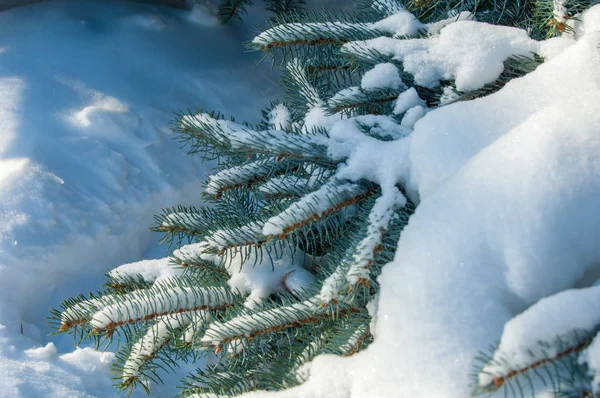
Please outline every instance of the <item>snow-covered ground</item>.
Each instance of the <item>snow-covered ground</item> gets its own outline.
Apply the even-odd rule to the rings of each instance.
[[[115,396],[107,370],[112,354],[80,349],[74,350],[70,337],[50,336],[43,317],[64,298],[97,288],[110,268],[130,261],[164,256],[167,249],[156,244],[158,236],[147,231],[160,207],[197,203],[201,181],[209,165],[186,155],[168,128],[175,111],[198,107],[220,110],[241,119],[256,120],[260,109],[278,94],[268,65],[256,66],[257,56],[245,52],[242,43],[253,34],[250,24],[224,27],[200,8],[191,13],[118,1],[58,0],[15,9],[0,14],[0,397],[44,397]]]

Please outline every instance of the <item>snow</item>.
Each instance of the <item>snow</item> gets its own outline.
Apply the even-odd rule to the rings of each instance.
[[[216,121],[202,112],[194,119],[225,130],[225,136],[241,147],[261,138],[274,147],[291,136],[299,145],[299,153],[315,153],[315,144],[333,158],[345,160],[336,173],[336,178],[371,180],[382,187],[381,208],[406,203],[395,184],[406,184],[409,197],[419,204],[399,242],[396,258],[382,270],[379,297],[369,306],[375,343],[352,357],[319,356],[305,369],[311,377],[301,386],[282,392],[252,392],[247,397],[322,397],[324,392],[332,398],[392,397],[463,398],[470,395],[469,377],[477,353],[502,338],[501,347],[508,352],[521,352],[520,344],[549,336],[550,313],[563,310],[553,327],[590,326],[592,305],[576,295],[597,295],[597,287],[559,293],[571,288],[592,286],[600,263],[598,198],[600,194],[600,48],[600,5],[583,15],[574,35],[540,43],[531,41],[523,31],[464,20],[429,30],[432,37],[402,41],[387,38],[367,42],[402,61],[421,84],[436,86],[440,79],[457,79],[457,90],[475,89],[496,78],[506,57],[536,51],[551,58],[537,70],[485,98],[448,105],[421,116],[415,95],[396,101],[401,113],[413,113],[403,127],[387,132],[390,120],[380,116],[345,119],[327,114],[316,96],[306,120],[308,127],[327,126],[329,140],[271,130],[262,135],[229,122]],[[6,397],[84,397],[113,395],[107,369],[113,354],[96,352],[88,348],[67,349],[65,340],[45,338],[42,316],[62,298],[96,287],[109,267],[163,252],[154,248],[146,231],[157,209],[177,203],[196,203],[205,166],[182,155],[167,126],[173,111],[197,104],[247,119],[258,110],[257,97],[268,99],[271,82],[240,56],[239,32],[213,26],[214,20],[197,7],[193,14],[138,5],[56,1],[0,13],[0,222],[0,276],[4,282],[0,299],[0,389]],[[230,287],[249,293],[248,311],[226,325],[213,321],[204,342],[218,345],[228,334],[249,335],[259,331],[252,312],[271,291],[299,291],[312,282],[300,252],[302,259],[283,256],[280,264],[261,263],[233,274]],[[144,278],[166,280],[166,260],[128,264],[114,273],[120,276],[146,267]],[[278,234],[294,224],[299,211],[311,208],[308,201],[262,227],[262,234]],[[320,299],[296,304],[298,312],[272,311],[270,321],[297,321],[303,312],[320,313]],[[129,310],[116,305],[96,315],[94,323],[103,327]],[[395,141],[382,141],[361,132],[360,123],[376,124]],[[593,342],[582,357],[593,372],[598,370],[598,341]],[[271,119],[276,130],[287,120],[281,108]],[[569,308],[585,304],[591,310],[579,313],[561,307],[572,299]],[[192,256],[202,243],[179,249],[179,254]],[[151,387],[158,396],[171,395],[172,389]],[[386,23],[397,30],[393,21],[407,16],[392,14]],[[451,87],[444,88],[447,103],[455,99]],[[373,223],[385,222],[386,213],[376,212]],[[348,182],[342,187],[356,193],[358,186]],[[329,199],[328,185],[317,193]],[[176,291],[194,302],[193,293]]]
[[[363,115],[354,117],[350,119],[359,124],[370,128],[370,134],[385,140],[396,140],[407,136],[413,131],[397,124],[395,120],[388,116],[378,115]]]
[[[389,142],[380,140],[366,135],[357,127],[357,121],[366,120],[358,118],[345,120],[338,122],[331,128],[330,135],[331,140],[328,147],[328,154],[335,159],[347,159],[338,170],[336,176],[353,181],[358,181],[363,178],[378,183],[384,192],[394,192],[396,183],[402,183],[408,172],[408,157],[409,139],[400,139]]]
[[[447,86],[443,87],[442,95],[440,97],[440,105],[444,106],[452,103],[455,102],[460,99],[460,97],[456,91],[452,86]]]
[[[400,125],[409,129],[413,129],[418,120],[419,120],[427,113],[427,109],[421,105],[417,105],[407,110],[403,117]]]
[[[233,167],[224,170],[210,176],[205,192],[213,195],[217,195],[226,190],[238,186],[242,184],[246,184],[250,181],[255,178],[267,177],[275,171],[277,166],[281,166],[281,164],[276,164],[275,167],[269,161],[261,160],[262,161],[252,162],[241,166]]]
[[[600,8],[596,6],[585,12],[582,16],[580,15],[576,16],[579,18],[573,18],[572,21],[573,23],[577,23],[581,20],[579,26],[582,30],[582,32],[579,32],[579,36],[589,33],[597,32],[600,28]]]
[[[244,248],[227,248],[223,256],[208,255],[204,252],[210,247],[226,248],[231,239],[239,239],[238,235],[245,235],[238,229],[235,234],[225,231],[216,231],[208,241],[183,246],[174,252],[174,256],[183,260],[190,258],[200,258],[214,263],[224,268],[231,276],[227,283],[233,292],[247,295],[246,307],[253,309],[260,306],[261,301],[275,293],[288,291],[293,294],[307,288],[314,280],[314,275],[305,268],[312,266],[313,258],[300,250],[292,251],[287,245],[274,247],[263,246],[259,248],[252,246]],[[121,322],[128,318],[139,318],[144,310],[151,309],[158,313],[168,311],[169,304],[163,302],[170,293],[175,297],[168,300],[172,302],[176,302],[180,305],[186,305],[189,310],[203,303],[207,299],[218,304],[227,304],[217,300],[225,300],[230,296],[225,292],[204,294],[205,298],[195,289],[184,288],[167,294],[160,287],[160,283],[169,283],[169,277],[183,272],[181,268],[165,265],[170,263],[169,258],[153,261],[162,266],[151,269],[150,275],[157,283],[157,290],[162,293],[160,297],[144,294],[140,295],[144,302],[132,308],[130,303],[123,303],[119,300],[113,301],[104,301],[104,310],[95,313],[93,321],[98,328],[114,322]],[[263,226],[256,224],[252,234],[260,235]],[[73,317],[72,311],[66,310],[63,315]]]
[[[383,236],[383,231],[387,230],[389,225],[395,214],[394,211],[406,204],[406,200],[400,192],[396,190],[379,197],[376,201],[369,215],[369,223],[366,235],[357,246],[356,252],[353,255],[354,261],[347,273],[348,284],[353,285],[362,280],[370,281],[370,263],[375,256],[377,246],[381,244],[381,240]]]
[[[386,191],[375,202],[368,216],[368,227],[364,238],[357,243],[355,251],[352,255],[351,260],[342,262],[335,271],[324,281],[319,294],[320,301],[325,304],[335,301],[339,301],[343,294],[353,290],[356,285],[361,284],[370,285],[372,281],[370,275],[372,262],[377,253],[377,248],[381,243],[384,233],[395,216],[394,211],[406,204],[406,198],[396,189]]]
[[[295,303],[285,307],[279,307],[265,311],[254,313],[239,315],[224,323],[216,321],[212,322],[206,331],[205,335],[201,340],[203,343],[212,345],[216,347],[220,346],[224,341],[237,340],[246,337],[254,337],[261,334],[267,333],[272,329],[296,322],[302,323],[307,321],[312,317],[317,317],[326,314],[328,310],[320,305],[320,300],[313,298],[308,300]]]
[[[0,342],[0,385],[2,397],[102,397],[116,394],[108,373],[109,353],[94,353],[86,348],[73,350],[72,336],[50,336],[43,317],[64,298],[99,288],[108,269],[143,258],[164,257],[168,250],[157,245],[158,236],[148,231],[159,208],[180,204],[197,204],[204,175],[210,166],[184,154],[169,127],[176,111],[198,106],[222,111],[255,122],[260,112],[277,93],[268,66],[255,67],[256,58],[245,53],[242,43],[253,33],[248,26],[218,27],[213,16],[205,15],[200,7],[193,13],[126,2],[57,0],[0,12],[0,228]],[[173,394],[177,375],[164,387],[151,386],[153,391],[166,396]],[[147,268],[152,262],[126,266],[129,271],[145,269],[147,279],[159,274]],[[49,342],[55,345],[57,355],[52,354]]]
[[[445,27],[457,21],[474,20],[474,15],[467,11],[463,11],[458,14],[445,19],[427,24],[427,32],[431,35],[437,34]]]
[[[89,377],[90,374],[98,373],[98,379],[103,378],[108,371],[110,364],[114,359],[114,353],[110,352],[100,352],[90,347],[81,348],[77,347],[74,351],[60,355],[60,359],[75,368],[80,370]]]
[[[287,209],[275,216],[268,219],[262,230],[263,235],[267,236],[274,235],[288,234],[308,223],[308,220],[316,220],[328,214],[337,206],[343,204],[344,201],[350,200],[358,196],[366,194],[366,189],[360,185],[349,183],[341,183],[336,178],[329,182],[317,190],[312,192],[290,205]]]
[[[397,115],[403,114],[408,110],[416,106],[425,106],[425,101],[420,98],[415,88],[411,86],[411,88],[402,92],[398,97],[395,103],[393,113]]]
[[[588,348],[584,351],[580,357],[580,361],[588,365],[590,375],[593,377],[592,385],[593,391],[597,395],[600,391],[600,337],[597,335],[592,342]]]
[[[28,358],[46,361],[50,360],[56,357],[57,353],[57,348],[52,342],[48,342],[46,346],[42,347],[34,348],[23,351]]]
[[[280,130],[286,130],[290,127],[291,123],[291,114],[289,110],[285,105],[281,104],[277,104],[269,113],[268,118],[269,116],[269,123],[273,129]]]
[[[495,352],[491,362],[484,367],[479,375],[479,383],[482,387],[492,383],[493,378],[506,376],[511,370],[517,370],[525,368],[542,359],[555,357],[570,347],[575,347],[580,344],[585,332],[594,331],[600,324],[600,312],[597,304],[600,299],[600,287],[593,287],[585,289],[573,289],[561,292],[555,295],[542,299],[524,312],[506,323],[499,345]],[[592,356],[591,362],[597,359]]]
[[[329,104],[333,104],[341,102],[347,102],[351,101],[355,99],[361,95],[361,89],[357,86],[353,86],[341,90],[329,99]],[[325,124],[319,123],[320,126]],[[315,124],[314,122],[310,125]]]
[[[366,41],[352,42],[344,45],[344,50],[350,53],[367,51],[364,49],[371,49],[403,63],[404,70],[412,74],[417,84],[427,87],[433,87],[439,84],[439,80],[455,80],[457,89],[461,91],[473,90],[495,80],[503,70],[503,63],[509,56],[528,55],[539,50],[541,44],[529,38],[525,31],[515,28],[491,25],[467,20],[452,23],[443,28],[438,35],[425,38],[402,40],[386,37],[380,37]]]
[[[205,288],[195,287],[170,287],[167,289],[157,282],[151,289],[136,291],[115,297],[108,297],[103,306],[93,313],[89,322],[90,326],[96,330],[110,330],[120,325],[144,319],[151,319],[161,315],[174,314],[178,312],[185,312],[225,307],[233,305],[234,297],[228,289],[220,287]]]
[[[282,281],[284,285],[286,290],[290,293],[296,296],[305,290],[315,281],[315,277],[313,273],[304,268],[298,268],[292,270],[288,272],[283,276]]]
[[[123,367],[123,372],[122,377],[124,381],[132,379],[139,376],[141,370],[148,361],[149,358],[153,358],[162,347],[170,341],[171,337],[171,331],[183,328],[189,325],[195,318],[199,312],[187,312],[178,314],[170,315],[158,318],[157,322],[134,344],[128,357]]]
[[[206,113],[201,113],[196,115],[183,117],[181,127],[186,128],[196,128],[202,131],[213,140],[222,145],[230,145],[233,149],[253,150],[259,153],[263,152],[266,147],[271,153],[281,151],[308,158],[314,157],[320,143],[318,136],[298,135],[279,130],[271,130],[257,131],[229,120],[217,119]],[[333,123],[338,117],[326,115],[323,109],[318,106],[312,109],[318,112],[313,116],[319,120],[319,127],[323,123]],[[310,111],[307,119],[311,117]]]
[[[381,31],[390,33],[396,36],[413,36],[417,34],[420,29],[424,29],[425,27],[413,14],[405,10],[401,10],[380,21],[377,22],[372,25],[373,28]]]
[[[554,10],[553,8],[554,18],[557,22],[564,23],[567,21],[568,15],[567,10],[568,12],[566,5],[565,7],[566,0],[554,0],[553,2]]]
[[[396,66],[390,63],[380,63],[371,69],[364,74],[361,80],[361,88],[365,90],[386,89],[384,88],[397,89],[405,87],[405,86],[400,77],[398,69]]]
[[[252,251],[248,254],[238,253],[226,262],[226,267],[231,276],[228,282],[229,286],[235,291],[239,291],[244,294],[249,294],[250,300],[246,302],[253,308],[252,300],[258,302],[272,294],[285,291],[290,286],[297,291],[307,287],[315,278],[303,267],[310,262],[310,257],[300,250],[293,252],[289,247],[283,246],[276,256],[268,253],[266,247]],[[290,285],[285,284],[286,274],[291,282],[296,282]]]
[[[351,357],[319,356],[309,365],[310,379],[301,386],[279,393],[248,393],[245,397],[320,397],[325,390],[330,397],[404,397],[463,398],[471,394],[469,375],[477,355],[499,340],[505,323],[542,299],[579,285],[590,286],[595,282],[600,260],[598,198],[600,194],[600,137],[597,132],[600,121],[600,50],[597,45],[600,33],[593,30],[530,74],[514,81],[495,94],[474,101],[456,103],[430,112],[415,125],[415,131],[404,141],[409,163],[398,171],[397,179],[405,172],[411,182],[411,196],[421,202],[402,234],[395,260],[383,268],[376,318],[375,341],[366,350]],[[565,322],[558,322],[555,327],[567,325],[572,321],[587,327],[593,322],[594,301],[577,299],[582,311],[561,312]],[[362,168],[357,161],[354,173],[370,174],[371,163],[385,157],[379,152],[370,152],[378,156],[363,156]],[[509,341],[534,340],[533,332],[544,333],[543,327],[518,329]],[[340,145],[340,153],[352,153],[352,145]],[[535,318],[545,326],[551,322],[538,313]],[[343,121],[345,129],[353,137],[350,121]],[[588,352],[595,358],[595,343]],[[595,6],[589,13],[600,12],[600,6]],[[542,306],[551,308],[552,298]],[[568,290],[563,297],[576,294]]]
[[[597,33],[592,33],[581,38],[576,44],[566,48],[563,52],[524,77],[510,82],[496,94],[466,103],[456,103],[441,108],[421,119],[415,127],[419,133],[412,135],[410,159],[411,167],[410,179],[408,189],[415,197],[429,195],[472,157],[508,131],[526,120],[535,112],[575,93],[583,93],[597,89],[600,82],[597,65],[600,61],[600,56],[597,50]]]
[[[167,257],[162,259],[152,260],[146,260],[125,264],[110,270],[108,274],[111,279],[117,281],[126,281],[131,278],[142,277],[144,281],[152,283],[158,280],[168,279],[181,274],[182,272],[181,268],[174,267]]]

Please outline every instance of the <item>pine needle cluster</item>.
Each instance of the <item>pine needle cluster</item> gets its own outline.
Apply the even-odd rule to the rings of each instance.
[[[253,6],[253,0],[220,0],[217,15],[220,21],[225,24],[237,20],[241,20],[243,15],[247,14],[248,8]],[[286,17],[305,12],[306,8],[306,4],[305,0],[264,0],[265,9],[271,13],[274,18],[286,18]]]

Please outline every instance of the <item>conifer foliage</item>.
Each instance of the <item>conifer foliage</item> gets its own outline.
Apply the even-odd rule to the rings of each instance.
[[[243,15],[247,13],[247,8],[253,5],[253,0],[221,0],[218,7],[218,17],[222,23],[228,23],[232,21],[241,19]],[[280,18],[297,13],[302,13],[305,9],[305,0],[264,0],[266,10],[271,12],[275,18]]]
[[[128,391],[137,386],[147,389],[147,380],[160,380],[160,374],[178,363],[206,355],[210,364],[183,380],[182,397],[235,396],[251,390],[279,390],[302,383],[307,377],[302,366],[321,353],[350,356],[366,347],[372,339],[371,324],[378,291],[377,278],[383,266],[393,258],[401,232],[416,206],[405,197],[402,176],[350,177],[344,167],[352,153],[332,146],[334,127],[340,120],[374,143],[395,145],[411,133],[414,123],[431,109],[457,101],[473,99],[497,91],[509,81],[531,71],[544,61],[535,53],[508,55],[502,73],[489,83],[471,86],[443,77],[432,82],[407,69],[398,53],[383,51],[411,40],[426,40],[457,20],[476,21],[525,28],[533,40],[551,37],[569,29],[566,21],[594,2],[590,1],[478,1],[368,0],[355,13],[287,13],[300,1],[273,2],[273,10],[287,12],[253,40],[249,46],[282,63],[286,103],[273,103],[258,125],[243,124],[214,112],[201,111],[178,115],[173,128],[192,154],[217,161],[219,169],[207,179],[203,206],[166,209],[156,217],[155,231],[165,234],[163,240],[177,247],[170,259],[171,277],[161,277],[159,272],[111,272],[104,290],[95,295],[67,299],[51,318],[59,332],[73,332],[77,339],[95,339],[99,345],[117,338],[122,342],[115,366],[119,388]],[[229,11],[242,8],[247,1],[226,0]],[[497,377],[490,382],[494,390],[504,386]]]

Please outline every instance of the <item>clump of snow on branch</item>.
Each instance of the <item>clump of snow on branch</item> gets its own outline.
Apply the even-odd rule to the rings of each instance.
[[[567,0],[553,0],[553,10],[554,18],[557,22],[561,23],[565,23],[567,20],[568,16],[568,12],[567,8],[565,4]]]
[[[402,114],[412,108],[416,106],[425,106],[425,101],[420,98],[417,92],[413,86],[411,88],[402,92],[399,96],[395,102],[393,113],[397,115]]]
[[[398,69],[396,66],[390,63],[381,63],[372,68],[363,75],[361,82],[361,88],[365,90],[383,89],[384,88],[398,89],[405,86],[400,77]]]
[[[349,183],[344,183],[334,180],[334,182],[329,182],[322,187],[300,199],[283,212],[269,219],[265,224],[262,231],[265,236],[285,234],[289,231],[306,224],[306,220],[316,220],[327,215],[331,212],[335,212],[336,206],[343,204],[346,201],[358,196],[366,194],[366,189],[360,185]]]
[[[406,204],[406,198],[397,190],[396,190],[380,197],[376,201],[369,215],[367,235],[360,242],[353,257],[354,262],[348,271],[347,278],[349,285],[354,285],[362,281],[370,281],[370,265],[377,251],[377,246],[381,244],[381,240],[383,233],[387,230],[391,220],[395,215],[395,211]]]
[[[141,368],[151,359],[152,359],[163,346],[168,343],[171,338],[173,330],[184,328],[192,322],[197,314],[194,312],[163,316],[159,318],[155,324],[134,344],[128,357],[123,367],[122,377],[125,381],[139,376]]]
[[[122,265],[109,271],[108,275],[114,282],[126,282],[132,278],[136,278],[140,277],[145,281],[151,283],[161,279],[167,279],[181,274],[182,270],[175,267],[174,268],[167,257],[162,259],[150,260],[145,260]]]
[[[399,36],[415,36],[420,30],[425,28],[425,25],[420,22],[413,14],[405,10],[401,10],[380,21],[373,24],[372,27],[383,32],[387,32]]]
[[[244,256],[240,253],[224,263],[231,276],[228,282],[229,286],[233,289],[249,295],[247,302],[250,307],[254,307],[253,301],[259,302],[270,295],[275,293],[289,291],[291,285],[294,291],[301,291],[309,286],[314,280],[315,276],[304,267],[310,264],[311,258],[300,250],[292,251],[286,244],[277,254],[269,255],[266,248],[261,248],[251,252],[250,256]],[[287,285],[284,280],[290,280]]]
[[[417,121],[421,119],[427,112],[427,109],[423,106],[417,105],[407,110],[403,117],[400,125],[409,129],[413,129]]]
[[[426,38],[403,40],[386,37],[381,37],[365,41],[353,42],[344,45],[343,50],[348,53],[363,53],[370,50],[374,50],[386,56],[391,56],[394,60],[402,62],[405,71],[413,75],[417,84],[427,87],[433,87],[439,84],[440,80],[455,80],[457,89],[461,91],[477,89],[496,79],[504,69],[503,63],[508,57],[518,55],[526,56],[538,51],[543,45],[529,38],[526,32],[516,28],[493,25],[471,21],[457,21],[442,28],[439,34]]]
[[[394,192],[396,184],[404,182],[408,174],[408,157],[409,139],[400,139],[389,142],[380,140],[369,136],[362,132],[358,127],[356,118],[337,122],[330,130],[329,155],[335,158],[347,159],[338,171],[337,176],[353,181],[364,179],[374,182],[380,185],[384,193],[388,192]]]
[[[507,323],[504,327],[501,340],[490,362],[484,366],[479,374],[479,382],[482,387],[492,384],[494,379],[506,377],[511,371],[518,371],[526,368],[539,361],[556,357],[567,350],[579,347],[585,335],[600,329],[600,308],[598,304],[600,297],[600,286],[596,286],[585,289],[578,289],[568,290],[543,299]]]
[[[281,104],[277,104],[268,114],[269,122],[273,129],[280,130],[285,130],[289,128],[291,123],[291,114],[289,110],[285,105]]]
[[[596,335],[596,336],[592,342],[588,347],[582,354],[579,359],[581,363],[585,363],[588,367],[590,375],[593,377],[592,384],[592,391],[596,394],[600,393],[600,335]]]

